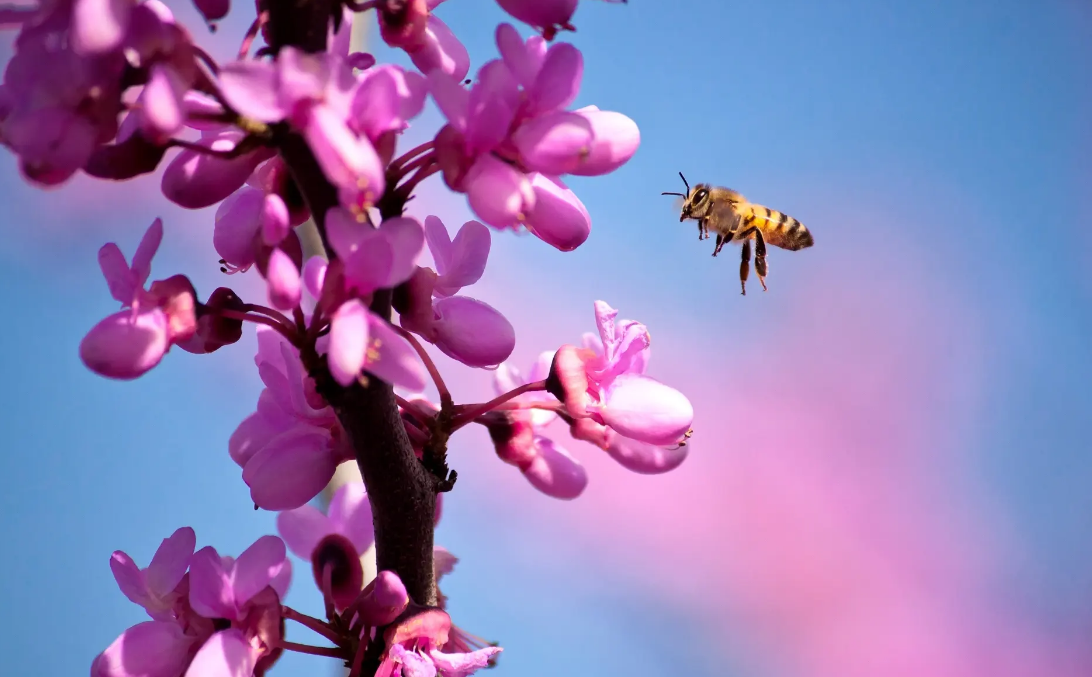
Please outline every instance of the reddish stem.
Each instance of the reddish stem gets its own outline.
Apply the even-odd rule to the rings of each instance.
[[[334,643],[339,643],[343,640],[338,634],[330,625],[318,619],[299,612],[287,606],[282,606],[282,614],[285,619],[292,620],[308,628]]]
[[[253,43],[261,29],[269,20],[269,11],[262,11],[254,20],[248,30],[240,46],[237,59],[242,60],[246,58]]]
[[[408,162],[422,153],[433,148],[433,142],[429,141],[411,149],[399,157],[392,161],[388,167],[389,171],[399,171]]]
[[[396,326],[392,324],[391,327],[406,339],[411,345],[420,357],[436,386],[439,393],[442,408],[448,403],[452,402],[451,394],[446,385],[435,364],[417,339],[408,331],[401,327]]]
[[[546,390],[546,381],[537,381],[522,385],[495,398],[483,404],[459,405],[457,414],[452,420],[449,432],[453,432],[468,424],[481,415],[486,413],[516,397],[525,393]]]
[[[433,162],[430,164],[422,166],[408,181],[397,188],[400,193],[408,196],[416,187],[420,182],[432,175],[439,172],[441,168],[438,163]]]
[[[397,170],[395,182],[400,181],[414,171],[419,169],[429,163],[436,161],[436,153],[433,151],[428,153],[410,161],[402,167]]]
[[[294,346],[298,347],[298,335],[294,327],[287,323],[273,318],[236,311],[229,309],[217,309],[214,312],[222,317],[244,321],[252,322],[269,326],[278,331],[290,341]]]
[[[321,647],[296,643],[285,640],[281,640],[279,643],[280,648],[305,654],[345,659],[347,652],[343,649],[336,647]]]

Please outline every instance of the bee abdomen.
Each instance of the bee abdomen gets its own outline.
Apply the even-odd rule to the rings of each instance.
[[[812,246],[814,242],[812,234],[800,221],[782,212],[763,207],[760,208],[766,212],[766,221],[769,239],[776,242],[776,245],[784,249],[795,251]],[[762,216],[761,211],[758,216]]]

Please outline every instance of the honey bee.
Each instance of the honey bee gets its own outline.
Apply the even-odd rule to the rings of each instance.
[[[731,189],[699,183],[692,190],[681,171],[680,175],[686,187],[687,193],[665,192],[661,194],[684,197],[679,222],[691,219],[698,221],[699,240],[708,239],[710,230],[716,233],[716,243],[712,256],[717,256],[725,244],[731,242],[742,243],[742,258],[740,266],[741,293],[745,295],[751,257],[751,240],[755,240],[755,270],[763,289],[768,290],[764,279],[767,275],[766,244],[792,251],[808,248],[814,244],[813,236],[800,221],[781,212],[750,202],[739,193]]]

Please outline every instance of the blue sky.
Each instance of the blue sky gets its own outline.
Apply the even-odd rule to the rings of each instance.
[[[628,165],[611,176],[571,181],[596,221],[592,237],[579,251],[563,256],[531,238],[495,236],[487,287],[549,288],[565,329],[590,329],[590,301],[604,297],[617,307],[640,307],[644,322],[749,345],[791,322],[793,288],[811,285],[826,256],[841,256],[837,286],[868,285],[869,260],[908,260],[906,284],[942,307],[956,298],[970,316],[928,315],[954,336],[967,325],[975,350],[936,353],[977,396],[965,400],[955,391],[936,396],[968,449],[968,463],[1000,520],[1034,555],[1006,571],[1010,593],[1036,617],[1064,634],[1091,629],[1092,576],[1086,564],[1092,552],[1092,457],[1086,422],[1092,414],[1092,203],[1090,45],[1092,10],[1078,1],[766,2],[606,3],[584,0],[576,17],[578,33],[565,36],[585,52],[586,72],[579,101],[633,116],[642,129],[642,148]],[[184,523],[195,527],[199,541],[234,555],[272,527],[272,515],[254,512],[226,448],[227,436],[255,404],[259,386],[249,343],[200,359],[179,352],[133,384],[106,382],[83,369],[75,350],[85,330],[115,308],[97,271],[95,251],[113,238],[128,256],[153,216],[164,215],[169,233],[154,275],[186,271],[206,290],[219,283],[211,249],[199,250],[200,228],[211,245],[211,216],[141,202],[130,208],[125,187],[112,187],[89,207],[63,191],[37,192],[22,183],[6,153],[0,164],[0,193],[6,206],[0,276],[10,325],[0,338],[8,396],[0,415],[4,559],[0,559],[0,623],[11,673],[83,674],[93,656],[142,615],[116,590],[106,562],[115,548],[146,564],[159,541]],[[474,475],[478,457],[467,451],[457,490],[447,503],[439,540],[463,559],[449,585],[461,626],[506,643],[500,674],[753,674],[754,648],[704,636],[701,615],[670,604],[618,566],[597,556],[542,509],[499,518],[504,507]],[[738,303],[734,255],[713,260],[659,192],[679,189],[679,169],[691,180],[725,184],[809,223],[819,244],[807,253],[772,253],[771,293]],[[493,27],[504,17],[490,0],[449,0],[437,12],[466,43],[476,67],[495,54]],[[305,578],[297,578],[288,602],[317,611]],[[279,675],[315,674],[313,659],[284,660]],[[238,35],[245,19],[240,5],[220,33]],[[548,345],[519,344],[516,355],[525,361]],[[434,129],[435,112],[428,112],[418,128]],[[450,227],[468,217],[455,208]],[[578,515],[575,503],[555,510]],[[752,351],[755,361],[778,358]]]

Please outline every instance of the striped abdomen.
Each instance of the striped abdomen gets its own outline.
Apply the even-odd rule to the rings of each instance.
[[[744,230],[753,226],[757,227],[762,233],[767,244],[794,251],[809,247],[814,244],[813,236],[807,228],[798,220],[781,212],[759,205],[750,205],[750,216],[746,217],[742,225]]]

